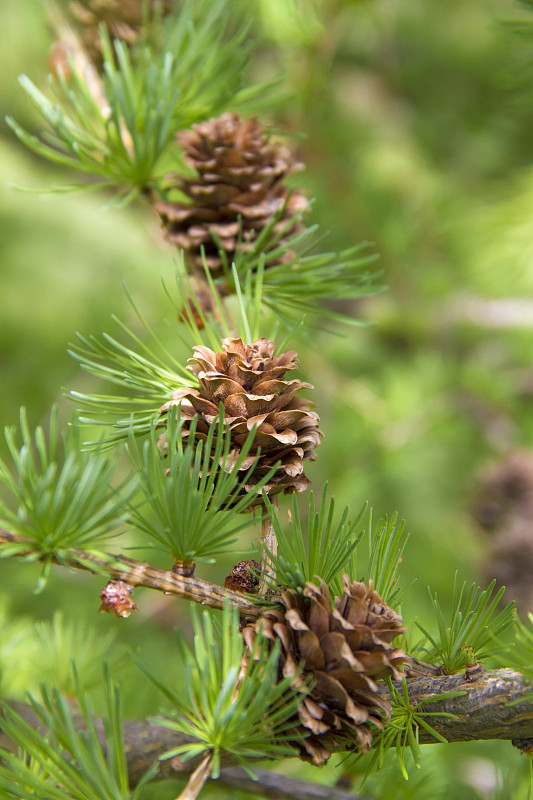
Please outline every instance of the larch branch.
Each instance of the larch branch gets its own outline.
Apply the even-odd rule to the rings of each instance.
[[[258,780],[252,780],[242,768],[237,766],[228,766],[223,768],[217,781],[218,785],[239,791],[258,794],[271,800],[370,800],[370,798],[357,795],[347,791],[302,780],[290,778],[264,769],[253,769]],[[150,722],[140,721],[125,721],[124,726],[124,745],[128,766],[129,781],[132,787],[138,783],[144,774],[163,752],[191,740],[185,735],[162,727]],[[201,756],[184,763],[179,757],[161,761],[156,780],[188,778],[193,771],[201,768],[206,758]],[[9,704],[27,723],[35,728],[43,725],[29,704],[14,701]],[[16,747],[3,732],[0,718],[0,747],[14,751]],[[95,726],[102,745],[105,745],[104,728],[101,719],[95,719]],[[76,714],[73,719],[77,730],[84,729],[85,722],[82,716]]]
[[[525,682],[521,674],[509,669],[488,671],[481,669],[476,680],[472,680],[463,674],[448,676],[432,676],[407,680],[410,702],[423,715],[424,710],[431,712],[443,711],[454,715],[454,718],[435,716],[428,717],[429,724],[450,742],[494,739],[499,740],[533,739],[533,686]],[[185,741],[184,736],[152,724],[150,723],[126,723],[125,730],[128,742],[128,752],[137,753],[135,760],[145,761],[140,774],[155,760],[153,756],[172,749]],[[172,759],[172,763],[163,763],[162,767],[166,772],[167,778],[172,772],[189,771],[196,764]],[[433,697],[444,693],[462,691],[464,695],[435,702],[427,702]],[[420,742],[427,743],[436,741],[422,728],[420,732]],[[142,731],[141,741],[136,740]],[[146,727],[139,729],[135,727],[140,725]],[[147,742],[153,742],[153,746],[148,746]]]
[[[533,687],[518,673],[510,669],[489,671],[481,669],[474,677],[464,673],[448,676],[426,676],[407,681],[411,706],[420,705],[420,711],[452,713],[455,718],[440,716],[431,716],[427,720],[430,725],[450,742],[496,739],[500,740],[533,739]],[[464,692],[463,696],[433,702],[425,706],[424,702],[439,694],[459,691]],[[420,729],[420,741],[426,743],[435,741],[427,732]]]
[[[492,739],[501,740],[533,740],[533,689],[520,674],[509,669],[488,671],[481,668],[477,671],[448,676],[439,675],[437,668],[423,665],[413,659],[406,667],[407,686],[412,707],[417,707],[417,713],[432,712],[426,721],[441,735],[451,742]],[[143,586],[212,607],[221,608],[227,598],[238,608],[242,617],[254,619],[260,615],[260,607],[243,595],[194,577],[185,577],[151,565],[121,556],[100,557],[81,551],[70,551],[64,563],[70,567],[106,574],[111,578],[125,581],[134,586]],[[124,730],[131,782],[136,783],[149,766],[163,753],[173,749],[187,740],[182,735],[147,722],[126,722]],[[201,759],[188,761],[185,765],[176,758],[161,763],[159,775],[163,777],[186,775],[197,767]],[[24,541],[20,536],[0,528],[0,544]],[[450,692],[463,692],[461,696],[429,703],[432,698]],[[419,733],[421,743],[435,742],[434,738],[422,728]],[[445,712],[451,716],[435,716],[435,712]],[[29,542],[27,553],[33,552]]]
[[[475,680],[464,674],[449,676],[431,675],[410,679],[407,683],[411,705],[420,713],[442,711],[453,714],[455,718],[434,716],[426,718],[430,725],[450,742],[493,739],[502,740],[533,739],[533,687],[524,681],[520,674],[509,669],[489,671],[480,670]],[[191,740],[183,734],[146,721],[124,721],[124,741],[131,784],[135,785],[159,756]],[[158,779],[187,777],[202,761],[202,756],[186,762],[177,757],[160,762]],[[29,724],[38,725],[38,720],[31,707],[23,703],[10,703]],[[435,695],[462,690],[463,695],[423,705]],[[420,741],[425,744],[436,741],[421,728]],[[1,731],[0,719],[0,746],[9,747],[9,740]],[[234,770],[228,773],[228,780],[236,780]],[[103,727],[97,719],[96,724],[103,737]],[[78,727],[83,727],[84,721],[80,714]],[[224,767],[235,766],[229,761]],[[296,798],[304,795],[285,795]],[[329,788],[330,797],[336,797]],[[277,798],[284,795],[266,795]],[[337,800],[344,800],[341,793]]]
[[[70,550],[63,563],[69,567],[99,574],[104,574],[115,580],[120,580],[135,586],[142,586],[210,607],[222,609],[227,598],[238,610],[242,618],[255,619],[260,616],[260,607],[240,593],[232,591],[195,577],[180,576],[171,571],[119,555],[98,556],[84,551]],[[2,543],[24,542],[24,538],[4,529],[0,529],[0,548]],[[29,541],[27,551],[18,555],[27,555],[34,552]]]
[[[223,786],[244,792],[257,793],[269,800],[370,800],[370,798],[359,795],[333,787],[283,776],[277,773],[265,770],[254,769],[257,780],[252,780],[241,767],[237,767],[222,769],[219,781]]]

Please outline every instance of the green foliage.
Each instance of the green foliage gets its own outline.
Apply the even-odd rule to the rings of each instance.
[[[313,228],[300,234],[297,240],[289,243],[297,248],[297,253],[282,263],[268,268],[265,274],[263,301],[266,307],[281,318],[306,315],[339,321],[345,324],[358,325],[362,323],[351,311],[347,313],[336,312],[322,303],[326,301],[347,301],[373,294],[381,289],[374,284],[378,273],[365,269],[378,258],[375,254],[365,254],[367,243],[360,244],[339,253],[331,252],[309,254],[309,250],[314,249],[316,242],[308,241],[305,247],[301,247],[301,242]]]
[[[268,513],[275,532],[278,544],[278,551],[276,555],[268,552],[275,569],[275,577],[272,582],[275,585],[292,588],[302,592],[307,582],[312,581],[318,576],[333,590],[339,592],[342,576],[361,537],[355,534],[366,509],[364,505],[354,522],[349,522],[349,507],[345,508],[339,521],[335,524],[334,518],[335,504],[333,497],[328,500],[326,483],[323,490],[319,507],[316,511],[314,493],[310,491],[307,527],[305,534],[300,515],[296,495],[293,495],[291,512],[287,526],[283,526],[280,520],[279,513],[269,501],[265,498]]]
[[[177,632],[181,655],[185,663],[185,679],[179,690],[150,676],[174,707],[171,716],[158,718],[154,721],[167,728],[179,731],[193,738],[193,742],[186,743],[162,755],[162,760],[180,755],[183,761],[208,753],[212,753],[212,778],[218,777],[222,753],[228,753],[253,776],[248,759],[276,758],[295,754],[287,742],[299,738],[291,729],[295,725],[294,718],[305,691],[305,684],[298,693],[291,689],[292,678],[278,679],[279,644],[269,649],[268,640],[259,635],[245,668],[241,667],[245,647],[239,631],[238,611],[226,604],[222,616],[222,623],[218,631],[214,627],[211,615],[205,610],[201,616],[192,608],[194,628],[194,651],[190,650],[180,632]]]
[[[533,793],[533,760],[530,754],[526,759],[526,764],[522,764],[518,769],[513,769],[507,768],[504,773],[497,775],[499,779],[494,794],[494,800],[507,800],[510,796],[515,800],[531,800]],[[524,774],[527,769],[528,775]]]
[[[533,17],[525,17],[519,19],[505,20],[501,23],[516,35],[520,35],[529,40],[533,35]],[[526,8],[529,12],[533,12],[533,4],[532,0],[517,0],[518,3]]]
[[[320,22],[317,12],[316,3],[312,0],[304,4],[298,0],[257,0],[251,11],[257,15],[265,31],[265,35],[274,39],[278,43],[292,48],[296,46],[313,46],[323,33],[323,27]]]
[[[249,278],[242,287],[235,270],[234,277],[237,293],[235,320],[230,319],[229,313],[222,303],[206,266],[206,278],[210,284],[216,306],[217,319],[204,313],[197,301],[192,283],[185,270],[183,259],[179,259],[175,273],[176,287],[172,293],[164,284],[165,294],[181,323],[171,325],[172,342],[167,343],[168,332],[155,330],[147,321],[128,293],[128,299],[146,335],[144,340],[118,318],[112,317],[132,346],[106,333],[101,337],[78,335],[78,343],[68,351],[86,372],[126,390],[124,394],[99,394],[71,390],[70,395],[81,407],[80,423],[104,426],[114,431],[106,436],[105,443],[110,444],[124,440],[132,429],[138,434],[146,434],[159,414],[160,407],[171,398],[175,389],[199,386],[196,377],[184,365],[185,359],[192,355],[192,347],[200,344],[219,352],[222,338],[238,335],[245,341],[250,342],[258,339],[262,315],[261,304],[261,283],[257,280],[252,284]],[[184,309],[189,308],[190,299],[202,323],[201,328],[197,325],[192,314],[184,314]]]
[[[333,230],[335,248],[347,247],[354,238],[375,240],[391,290],[356,312],[379,323],[358,332],[358,338],[325,341],[313,328],[313,345],[299,354],[314,371],[327,438],[311,476],[319,487],[326,475],[340,505],[368,497],[379,510],[399,507],[423,538],[403,559],[402,577],[423,576],[447,606],[449,576],[458,567],[471,570],[483,557],[465,510],[477,466],[498,446],[532,444],[528,379],[532,346],[525,300],[521,333],[513,310],[502,315],[480,300],[475,322],[464,316],[463,293],[516,298],[531,286],[531,170],[530,103],[512,99],[509,84],[520,46],[501,37],[484,0],[442,2],[319,0],[241,0],[247,15],[261,19],[265,38],[283,44],[289,80],[299,95],[283,114],[307,133],[299,151],[310,167],[304,179],[321,201],[314,208],[321,225]],[[102,258],[102,218],[81,197],[52,224],[30,197],[22,204],[7,191],[0,239],[8,274],[1,343],[12,393],[22,375],[31,415],[39,418],[55,387],[71,380],[49,346],[42,375],[25,376],[38,339],[41,354],[53,329],[56,344],[69,336],[70,318],[60,313],[57,297],[72,299],[82,275],[87,275],[80,296],[80,314],[109,307],[111,293],[97,277],[113,273],[112,262],[131,275],[135,256],[130,229],[117,225],[114,244]],[[528,762],[509,747],[502,749],[498,785],[484,791],[466,779],[467,769],[490,744],[426,748],[423,770],[438,782],[444,797],[454,796],[457,781],[465,779],[457,798],[525,796],[520,766]],[[9,110],[29,132],[33,122],[23,104],[8,88],[11,77],[6,52],[16,57],[15,71],[36,75],[47,50],[39,4],[5,3],[6,32],[0,79]],[[147,431],[163,399],[156,388],[146,404],[143,387],[124,386],[140,399],[132,404],[115,397],[90,406],[95,417],[102,408],[107,423],[123,420],[122,435],[143,414]],[[406,783],[383,771],[383,780],[363,793],[388,800],[411,796],[412,779]],[[6,137],[2,152],[3,174],[20,185],[10,166],[17,162],[34,171],[35,162]],[[281,55],[263,40],[255,52],[254,74],[263,74]],[[27,603],[25,584],[16,582],[17,564],[5,562],[1,576],[19,602]],[[354,577],[370,575],[362,541],[354,554]],[[161,272],[161,253],[146,258],[146,293],[150,292],[149,274]],[[164,81],[153,90],[163,103],[151,114],[158,127],[164,122]],[[427,597],[415,586],[415,613],[427,618]],[[140,367],[125,359],[115,377],[129,379]],[[118,75],[105,77],[119,91],[127,78],[116,61]],[[143,629],[143,645],[150,650],[159,626]],[[242,279],[243,294],[259,275],[252,266]],[[528,638],[516,667],[532,664]],[[66,181],[64,172],[37,180],[40,185]],[[61,602],[61,585],[49,588],[48,603]],[[415,797],[435,797],[433,787],[423,782]],[[278,294],[283,317],[298,315]],[[98,389],[87,375],[81,389],[89,395]],[[20,640],[10,627],[0,647]],[[163,155],[153,168],[156,179],[166,166]],[[173,360],[163,357],[160,368],[174,372]],[[392,556],[381,563],[397,569],[398,559]],[[327,277],[312,291],[329,291]],[[84,232],[99,230],[92,246]],[[132,118],[134,131],[140,128],[142,113]],[[513,667],[513,650],[500,663]],[[66,87],[84,105],[75,84]],[[92,130],[79,124],[80,140]],[[530,68],[520,76],[530,86]],[[44,218],[46,230],[34,232]],[[20,647],[7,652],[18,659]],[[68,249],[53,249],[61,241]]]
[[[512,601],[499,612],[497,608],[505,590],[503,586],[491,599],[496,582],[492,581],[488,588],[482,592],[474,582],[467,591],[466,580],[461,586],[456,572],[450,619],[447,623],[437,596],[430,595],[436,619],[438,634],[434,635],[416,623],[429,641],[429,645],[423,647],[424,657],[429,663],[439,663],[449,675],[464,669],[468,665],[496,656],[509,649],[509,644],[502,641],[501,636],[514,623],[516,614]]]
[[[21,76],[21,84],[50,128],[38,139],[9,117],[8,123],[24,144],[38,154],[60,165],[99,177],[108,186],[125,187],[125,198],[130,199],[146,187],[157,184],[158,169],[178,130],[220,113],[231,105],[231,109],[249,104],[260,94],[269,94],[267,85],[242,89],[242,78],[252,45],[245,27],[230,33],[230,0],[185,0],[178,12],[169,17],[163,29],[162,41],[156,48],[147,36],[137,45],[129,47],[119,40],[112,44],[105,29],[101,29],[103,55],[105,60],[102,86],[97,93],[71,63],[69,67],[70,78],[60,74],[58,79],[49,81],[55,100],[51,101],[25,76]]]
[[[37,656],[37,644],[33,636],[33,625],[30,617],[17,617],[6,599],[2,597],[0,601],[0,699],[16,697],[22,697],[28,688],[31,670],[29,664],[30,660]]]
[[[86,625],[82,626],[73,618],[65,619],[64,613],[60,610],[55,612],[51,620],[36,623],[38,655],[31,659],[38,670],[43,684],[53,685],[61,692],[70,697],[75,697],[77,689],[86,692],[101,685],[102,679],[101,665],[105,663],[112,669],[119,666],[120,662],[125,656],[125,651],[117,642],[116,632],[111,630],[102,631]],[[76,672],[71,668],[74,662],[76,666]]]
[[[514,626],[512,627],[513,641],[512,646],[502,650],[498,661],[500,666],[513,668],[523,674],[527,681],[533,682],[533,614],[529,612],[527,622],[516,617]]]
[[[374,535],[371,516],[369,524],[369,541],[370,553],[368,571],[368,578],[373,580],[375,589],[387,604],[392,607],[397,607],[402,601],[408,588],[401,590],[398,585],[399,576],[398,575],[403,553],[409,536],[405,531],[405,521],[401,520],[398,524],[398,514],[394,513],[390,519],[386,518],[377,526],[378,529]]]
[[[260,261],[256,275],[249,272],[241,280],[234,263],[231,269],[231,284],[235,292],[233,303],[228,303],[227,297],[224,303],[206,262],[204,260],[204,278],[213,302],[213,313],[204,312],[197,298],[194,284],[188,274],[183,257],[178,259],[176,274],[176,298],[166,289],[167,296],[173,305],[188,335],[179,334],[182,339],[196,345],[203,344],[216,351],[220,349],[221,339],[238,336],[244,341],[250,343],[260,338],[260,331],[264,324],[264,310],[262,306],[262,296],[264,269],[264,259]],[[192,307],[201,322],[201,326],[197,325],[193,314],[184,313],[184,309]],[[276,338],[273,333],[269,338]]]
[[[365,242],[340,252],[320,252],[319,247],[322,237],[317,235],[318,225],[306,228],[287,238],[287,234],[297,221],[301,222],[302,212],[298,212],[284,223],[285,205],[274,216],[249,246],[236,251],[234,266],[241,283],[251,282],[252,292],[260,294],[262,304],[283,322],[290,325],[292,320],[307,316],[340,321],[349,324],[362,324],[353,314],[353,310],[345,314],[323,306],[324,301],[351,300],[375,293],[381,289],[374,284],[378,274],[367,268],[377,260],[377,255],[366,253],[370,245]],[[218,253],[225,273],[225,281],[234,288],[236,281],[228,255],[220,242]],[[212,231],[212,238],[217,242],[217,235]]]
[[[459,691],[435,695],[412,706],[409,697],[406,679],[402,679],[401,690],[395,686],[391,680],[387,679],[392,709],[391,719],[383,731],[373,738],[373,751],[367,769],[367,776],[376,769],[382,769],[385,755],[391,748],[395,748],[397,760],[403,777],[407,780],[409,777],[404,756],[408,750],[411,753],[415,766],[419,768],[421,760],[421,751],[419,741],[419,729],[422,728],[438,741],[446,743],[446,739],[431,727],[426,718],[436,716],[453,718],[454,715],[447,712],[429,712],[425,710],[426,705],[446,699],[462,696],[466,693]],[[419,711],[423,704],[423,712]]]
[[[80,416],[80,422],[115,427],[115,433],[106,441],[113,442],[123,440],[132,429],[139,433],[148,431],[162,404],[171,399],[173,391],[179,388],[196,386],[197,382],[194,376],[184,368],[183,362],[173,354],[137,311],[141,321],[148,333],[148,342],[143,342],[132,330],[115,318],[116,322],[133,343],[136,350],[103,333],[103,342],[92,336],[87,338],[78,333],[80,343],[68,352],[80,363],[81,367],[89,373],[128,390],[128,395],[105,395],[72,391],[71,396],[81,404],[81,408],[93,416]]]
[[[259,481],[253,492],[243,489],[256,465],[256,458],[247,470],[242,467],[253,446],[255,427],[250,431],[238,457],[231,450],[231,438],[224,423],[223,410],[221,406],[220,414],[213,422],[204,441],[195,442],[196,418],[192,421],[187,444],[183,445],[182,434],[183,420],[178,419],[171,408],[165,417],[165,430],[161,431],[161,422],[153,425],[148,440],[141,445],[133,434],[129,437],[128,450],[138,475],[141,492],[148,510],[142,513],[138,504],[131,508],[131,522],[144,534],[159,543],[155,547],[172,556],[177,561],[212,560],[214,556],[227,550],[237,539],[237,533],[251,524],[250,518],[243,520],[238,516],[249,510],[258,500],[262,488],[276,471],[276,465]]]
[[[385,602],[392,608],[397,608],[402,602],[409,587],[401,589],[399,585],[399,569],[402,562],[402,556],[409,537],[405,530],[405,521],[398,522],[398,514],[394,513],[390,518],[386,517],[374,526],[372,509],[369,514],[368,533],[363,539],[361,546],[352,553],[349,570],[350,575],[366,582],[373,581],[375,589]],[[368,555],[367,559],[363,561],[362,550],[366,539]]]
[[[0,524],[22,537],[24,541],[2,544],[0,555],[4,557],[29,553],[26,557],[30,560],[44,560],[44,567],[37,589],[43,589],[52,560],[65,564],[69,549],[81,549],[94,554],[119,532],[126,517],[124,506],[134,488],[134,483],[123,483],[115,490],[111,484],[116,461],[98,452],[90,454],[80,452],[77,427],[70,428],[61,445],[57,427],[57,409],[51,412],[48,444],[42,427],[38,425],[32,437],[24,408],[20,413],[20,430],[22,445],[18,444],[15,427],[5,428],[5,437],[12,462],[12,467],[0,459],[0,479],[11,496],[12,506],[0,501]]]
[[[449,795],[449,784],[439,789],[438,784],[438,777],[432,770],[430,755],[426,750],[423,761],[420,766],[425,768],[425,774],[414,779],[412,771],[409,777],[409,781],[399,779],[403,776],[397,759],[391,766],[390,758],[386,760],[382,768],[368,776],[364,784],[364,791],[371,798],[387,798],[387,800],[429,800],[445,800]],[[389,751],[395,757],[392,747]]]
[[[2,751],[3,762],[0,766],[0,794],[6,800],[26,800],[31,797],[61,800],[138,800],[144,788],[155,773],[155,767],[146,773],[134,789],[130,790],[123,739],[119,691],[106,674],[105,682],[106,698],[106,714],[103,719],[105,744],[101,743],[94,720],[90,702],[75,675],[76,697],[86,730],[78,731],[71,707],[56,689],[42,688],[40,703],[30,697],[31,705],[47,734],[30,725],[7,705],[3,707],[2,729],[21,750],[18,754]]]

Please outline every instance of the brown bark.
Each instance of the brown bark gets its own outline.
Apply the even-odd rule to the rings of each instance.
[[[497,739],[508,740],[533,738],[533,686],[527,684],[519,673],[509,669],[491,671],[481,670],[473,679],[464,673],[450,676],[429,676],[408,680],[409,697],[412,705],[421,704],[421,708],[430,712],[442,711],[454,714],[456,718],[442,717],[428,717],[427,722],[450,742]],[[431,703],[424,707],[424,701],[438,694],[464,690],[464,696]],[[420,741],[424,743],[435,741],[427,732],[420,729]]]
[[[223,769],[219,780],[225,787],[252,794],[258,793],[269,800],[371,800],[369,798],[333,787],[306,781],[289,778],[267,770],[255,770],[257,781],[252,780],[241,767]]]
[[[453,714],[455,718],[433,716],[426,718],[430,725],[450,742],[496,739],[501,740],[533,739],[533,687],[525,683],[521,675],[509,669],[490,671],[481,670],[474,681],[464,674],[449,676],[438,676],[430,675],[408,680],[409,695],[412,706],[418,706],[418,712],[430,712],[443,711]],[[130,778],[134,785],[159,755],[176,747],[189,740],[184,735],[145,721],[125,721],[124,726],[124,735]],[[160,762],[159,778],[167,778],[188,774],[198,766],[202,758],[184,762],[179,757]],[[12,703],[15,710],[31,724],[36,724],[37,720],[31,708],[23,703]],[[463,691],[465,695],[423,705],[435,695],[453,691]],[[436,741],[421,728],[419,741],[427,743]],[[0,746],[8,746],[8,740],[0,729]]]

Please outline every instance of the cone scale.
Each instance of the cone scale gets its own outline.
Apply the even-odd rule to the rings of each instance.
[[[247,345],[240,338],[222,339],[222,351],[217,353],[204,346],[196,346],[188,367],[198,377],[199,389],[182,388],[174,392],[172,399],[159,409],[163,419],[175,408],[183,424],[181,431],[182,438],[188,441],[192,420],[196,418],[196,438],[204,441],[211,425],[217,420],[221,403],[224,410],[224,422],[229,433],[232,460],[236,460],[252,429],[256,428],[252,448],[241,464],[243,475],[255,464],[242,491],[253,492],[256,484],[277,464],[276,471],[262,490],[269,495],[304,491],[310,482],[304,473],[304,461],[313,460],[322,435],[318,427],[319,418],[312,402],[297,396],[303,390],[313,389],[311,385],[297,379],[285,380],[286,373],[298,367],[297,354],[293,351],[274,356],[274,343],[264,338]]]
[[[282,234],[277,246],[282,248],[283,242],[301,229],[299,220],[309,201],[299,192],[290,192],[283,182],[290,173],[303,167],[285,146],[272,142],[256,119],[243,120],[237,113],[227,113],[219,117],[208,120],[178,134],[177,141],[183,149],[184,160],[197,174],[188,178],[173,174],[166,176],[167,194],[177,191],[186,201],[156,200],[153,207],[160,217],[166,239],[184,250],[193,269],[203,275],[204,259],[215,279],[224,274],[220,248],[225,252],[227,262],[230,266],[239,251],[246,252],[251,250],[258,235],[278,215],[274,229]]]
[[[243,629],[243,637],[250,654],[259,629],[273,642],[281,642],[280,678],[294,676],[294,688],[303,690],[304,696],[295,725],[305,736],[300,743],[301,756],[317,765],[325,763],[334,750],[354,750],[364,753],[370,751],[374,729],[381,730],[392,714],[389,702],[380,695],[377,680],[387,677],[399,679],[403,676],[398,667],[407,660],[405,653],[392,645],[393,638],[406,631],[400,616],[383,601],[370,583],[352,582],[346,574],[343,578],[344,590],[342,596],[332,602],[328,586],[319,578],[319,585],[308,582],[302,595],[290,589],[279,595],[280,608],[264,610],[260,621]],[[306,679],[310,680],[311,690],[304,689]]]

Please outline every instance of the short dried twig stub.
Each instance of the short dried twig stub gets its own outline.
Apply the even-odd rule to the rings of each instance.
[[[286,147],[271,140],[256,119],[243,120],[237,113],[226,113],[178,134],[178,142],[184,149],[184,157],[187,164],[196,170],[197,176],[188,178],[178,175],[167,175],[168,191],[177,190],[186,196],[186,202],[157,201],[153,206],[162,219],[166,239],[182,248],[189,256],[191,262],[203,272],[202,247],[205,251],[206,262],[215,278],[222,274],[222,263],[219,253],[219,245],[227,255],[229,265],[239,250],[249,252],[256,238],[278,213],[282,212],[275,229],[283,232],[279,245],[296,233],[299,228],[299,214],[308,207],[308,200],[299,192],[290,193],[283,181],[292,171],[303,168]]]
[[[183,438],[188,439],[191,419],[197,416],[196,437],[205,441],[208,430],[218,417],[220,403],[224,408],[224,419],[231,438],[231,449],[233,460],[237,459],[252,428],[257,426],[252,449],[240,465],[244,475],[257,461],[245,487],[247,492],[254,491],[254,486],[279,462],[276,472],[264,487],[267,494],[305,490],[309,482],[303,471],[303,461],[313,460],[322,435],[318,428],[319,416],[312,410],[314,403],[296,396],[302,389],[313,389],[311,385],[297,379],[284,380],[285,373],[298,367],[297,353],[291,351],[275,356],[273,342],[262,338],[248,345],[240,339],[222,339],[223,351],[216,353],[204,346],[194,347],[195,355],[190,361],[189,369],[198,377],[200,389],[183,388],[176,391],[172,400],[159,409],[163,415],[176,406],[184,423],[181,432]]]
[[[281,641],[280,676],[296,675],[296,685],[302,685],[302,679],[310,678],[312,688],[301,704],[297,723],[308,736],[301,741],[302,756],[316,764],[323,764],[335,749],[369,751],[372,742],[372,725],[380,730],[391,715],[390,703],[378,693],[377,680],[389,676],[397,680],[403,676],[398,667],[408,659],[403,651],[392,646],[393,639],[406,630],[399,615],[385,603],[370,584],[352,581],[345,574],[343,595],[332,604],[329,589],[323,581],[317,586],[309,581],[302,595],[289,589],[278,598],[284,609],[266,609],[259,621],[243,630],[243,638],[251,652],[259,625],[268,639]],[[299,673],[299,664],[303,664],[303,672]]]

